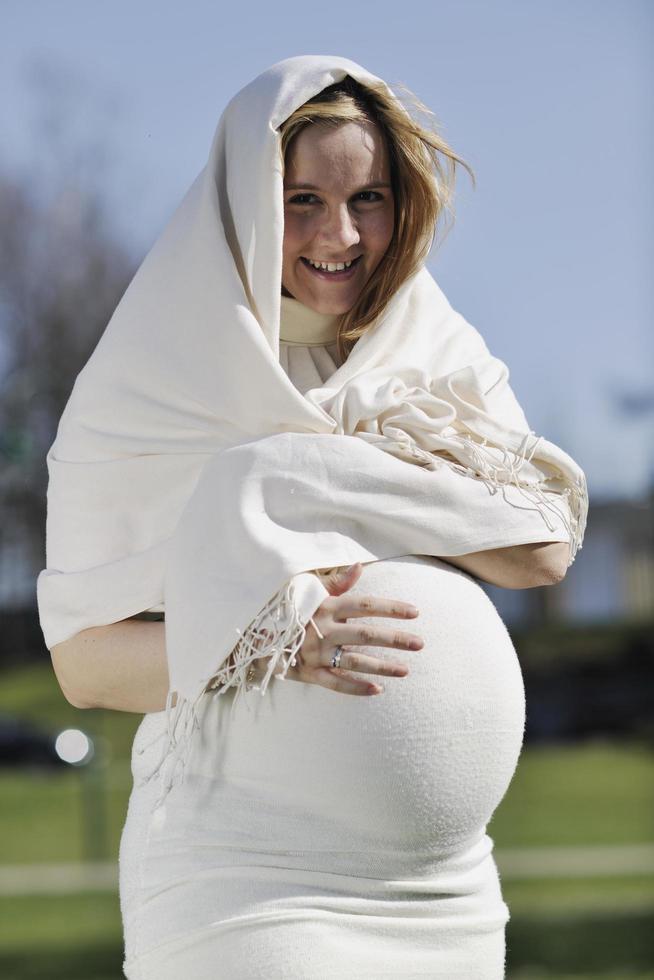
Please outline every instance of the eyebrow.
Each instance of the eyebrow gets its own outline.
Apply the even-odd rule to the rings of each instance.
[[[320,190],[320,188],[315,185],[307,183],[289,183],[285,185],[285,190]],[[380,188],[390,188],[391,184],[388,182],[371,182],[358,188],[359,191]]]

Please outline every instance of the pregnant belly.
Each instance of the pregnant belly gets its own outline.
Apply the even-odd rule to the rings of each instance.
[[[356,618],[360,624],[394,626],[421,634],[425,645],[418,653],[368,646],[366,653],[407,663],[410,673],[404,678],[384,678],[385,693],[372,697],[346,695],[312,685],[275,678],[263,697],[255,690],[243,695],[230,719],[233,692],[206,698],[183,786],[172,791],[196,800],[192,809],[184,807],[197,842],[222,840],[228,848],[291,852],[383,851],[388,853],[442,853],[480,837],[511,781],[522,747],[525,716],[524,687],[516,653],[505,626],[488,596],[472,577],[435,558],[406,556],[366,564],[351,593],[376,595],[415,603],[421,615],[408,621],[368,617]]]
[[[521,751],[525,717],[524,687],[519,663],[508,632],[490,599],[474,579],[440,560],[422,556],[405,556],[366,564],[351,593],[381,596],[415,603],[420,617],[406,621],[368,617],[357,618],[360,624],[394,626],[421,634],[425,645],[418,653],[368,646],[366,653],[407,663],[410,673],[404,678],[383,678],[385,692],[373,697],[348,696],[313,685],[275,678],[263,696],[255,690],[243,695],[230,720],[232,693],[206,698],[185,779],[207,795],[208,810],[225,807],[225,833],[233,843],[270,839],[271,824],[280,847],[342,847],[345,838],[353,849],[368,846],[373,838],[386,848],[433,851],[479,836],[508,788]],[[212,794],[219,792],[221,803],[212,802]]]

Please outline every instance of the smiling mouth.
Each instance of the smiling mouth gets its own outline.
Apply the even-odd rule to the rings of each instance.
[[[350,278],[355,272],[362,257],[360,254],[356,259],[352,260],[347,264],[342,262],[334,263],[320,263],[319,267],[312,261],[301,255],[301,261],[310,273],[314,274],[320,278],[338,280],[342,280]]]

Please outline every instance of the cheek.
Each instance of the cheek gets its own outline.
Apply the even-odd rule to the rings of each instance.
[[[368,247],[377,252],[379,252],[381,257],[390,243],[394,229],[394,215],[392,210],[371,214],[368,218],[365,231]]]
[[[289,213],[285,214],[284,225],[283,254],[284,262],[293,262],[302,252],[304,247],[312,236],[312,231],[310,219],[304,216]]]

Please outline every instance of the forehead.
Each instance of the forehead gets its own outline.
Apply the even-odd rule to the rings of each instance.
[[[371,122],[359,122],[347,121],[335,128],[313,124],[304,128],[292,142],[288,149],[285,170],[285,185],[304,182],[322,186],[389,180],[389,165],[388,154],[384,138],[378,126]]]

